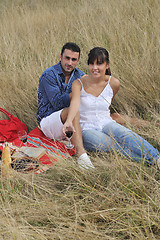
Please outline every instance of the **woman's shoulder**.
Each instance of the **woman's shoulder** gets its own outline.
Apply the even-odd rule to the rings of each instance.
[[[112,76],[110,78],[110,83],[111,87],[120,87],[120,83],[119,79],[116,78]]]
[[[79,79],[82,81],[82,82],[88,79],[89,76],[86,74],[84,75]]]
[[[74,82],[72,84],[72,89],[75,88],[79,88],[81,91],[82,87],[83,83],[82,83],[81,79],[77,78],[79,79],[74,80]]]
[[[110,85],[113,91],[113,97],[116,95],[119,90],[120,86],[120,81],[116,78],[111,76],[110,79]]]
[[[84,75],[79,79],[78,79],[82,86],[83,84],[83,86],[87,83],[85,82],[89,82],[88,81],[89,76],[86,74]]]

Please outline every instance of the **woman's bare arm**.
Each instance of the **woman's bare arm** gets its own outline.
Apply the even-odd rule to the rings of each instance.
[[[67,118],[65,124],[64,122],[63,130],[62,130],[65,135],[66,128],[72,128],[74,131],[73,123],[72,123],[74,118],[75,118],[76,115],[79,110],[80,104],[80,97],[81,87],[82,89],[81,83],[77,80],[75,80],[72,85],[72,92],[70,104]]]

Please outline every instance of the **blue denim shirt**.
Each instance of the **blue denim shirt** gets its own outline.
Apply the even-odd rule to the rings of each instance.
[[[41,76],[39,81],[38,96],[38,102],[37,119],[38,125],[42,119],[43,118],[48,116],[52,113],[60,110],[64,108],[69,107],[70,103],[69,96],[69,92],[70,94],[73,81],[79,78],[81,78],[84,74],[84,72],[83,72],[77,68],[74,69],[67,84],[65,82],[65,76],[62,70],[60,62],[59,63],[46,69]]]

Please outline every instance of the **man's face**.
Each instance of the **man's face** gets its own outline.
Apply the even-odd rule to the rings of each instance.
[[[61,62],[61,66],[64,73],[65,74],[71,74],[71,73],[74,69],[78,63],[79,61],[79,54],[78,52],[74,52],[68,49],[65,49],[63,53],[60,58]]]

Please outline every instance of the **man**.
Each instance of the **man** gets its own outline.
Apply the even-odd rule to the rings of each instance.
[[[64,136],[62,130],[63,125],[66,120],[68,113],[68,108],[70,104],[71,94],[72,96],[71,89],[73,81],[77,79],[83,77],[84,73],[76,67],[79,61],[80,57],[80,50],[79,46],[71,42],[67,42],[63,47],[61,51],[60,62],[57,64],[45,70],[41,76],[39,81],[38,98],[38,102],[37,121],[40,126],[42,131],[48,138],[53,139],[62,139]],[[73,124],[76,131],[73,133],[72,142],[74,144],[78,160],[77,160],[80,167],[86,169],[90,168],[94,168],[92,163],[84,148],[83,143],[81,129],[79,122],[79,112],[75,117]]]

